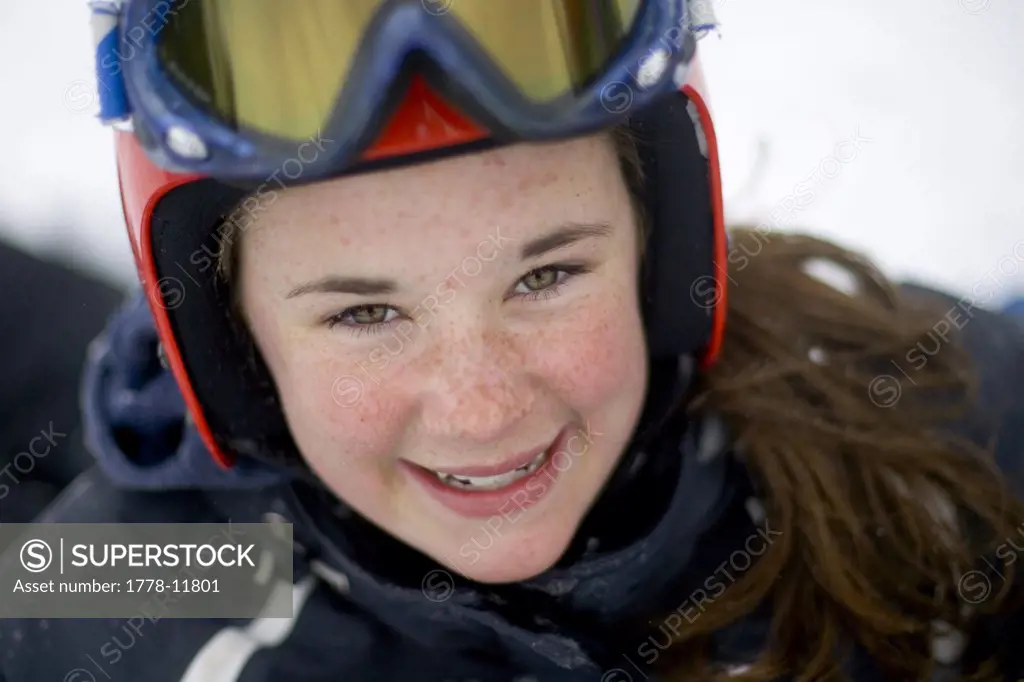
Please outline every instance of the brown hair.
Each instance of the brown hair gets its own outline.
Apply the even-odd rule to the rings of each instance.
[[[750,225],[730,229],[728,325],[719,361],[699,377],[697,395],[681,410],[712,410],[722,416],[760,496],[776,539],[718,598],[702,604],[699,617],[688,621],[654,662],[666,681],[744,680],[766,682],[788,675],[800,680],[844,679],[837,669],[846,643],[859,643],[888,680],[930,680],[935,666],[929,644],[939,622],[970,634],[978,616],[1005,607],[1015,568],[1007,565],[1002,589],[968,610],[959,592],[961,576],[1008,538],[1024,518],[1024,507],[1006,486],[988,450],[948,433],[952,420],[968,416],[976,390],[969,360],[956,340],[927,357],[906,387],[897,383],[892,367],[929,336],[946,311],[904,298],[870,262],[837,245],[807,236],[775,233]],[[740,620],[766,601],[773,607],[768,647],[744,673],[728,672],[710,658],[711,634]],[[612,133],[641,227],[646,221],[638,196],[643,180],[636,142],[624,128]],[[838,266],[857,282],[854,292],[843,292],[811,274],[809,267],[819,261]],[[237,250],[228,238],[220,262],[220,274],[230,281]],[[964,674],[968,679],[1001,680],[990,661]]]
[[[719,361],[699,378],[699,390],[685,410],[713,410],[722,416],[759,493],[776,539],[716,600],[703,600],[697,617],[689,618],[656,662],[669,680],[754,680],[766,682],[788,675],[800,680],[844,679],[838,668],[847,643],[859,643],[888,680],[929,680],[934,672],[931,638],[950,626],[969,636],[978,615],[1007,607],[1015,569],[1007,565],[1001,591],[965,610],[962,578],[1011,536],[1024,517],[1024,508],[996,469],[990,450],[951,435],[951,423],[970,416],[977,387],[970,361],[957,339],[933,353],[933,334],[949,307],[906,299],[867,259],[831,243],[808,236],[775,233],[753,225],[730,228],[728,322]],[[740,674],[708,660],[711,633],[746,616],[767,599],[772,606],[769,644],[756,662]],[[631,186],[643,182],[630,135],[620,131],[614,136]],[[813,274],[812,266],[823,263],[839,268],[856,283],[852,291],[842,291]],[[964,678],[1002,680],[988,660]],[[913,368],[907,360],[920,342],[930,355],[916,354]],[[903,362],[913,377],[901,375],[892,362]]]

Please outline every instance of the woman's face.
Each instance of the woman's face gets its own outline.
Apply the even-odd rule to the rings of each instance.
[[[240,285],[244,312],[277,386],[289,426],[305,460],[337,496],[375,524],[449,568],[475,580],[490,583],[523,580],[550,568],[560,557],[615,466],[634,429],[646,390],[647,362],[638,303],[637,227],[611,142],[603,136],[539,146],[526,145],[296,188],[263,201],[265,211],[240,245]]]

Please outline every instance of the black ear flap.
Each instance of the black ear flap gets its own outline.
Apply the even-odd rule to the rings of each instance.
[[[708,345],[712,334],[715,303],[718,299],[714,284],[715,229],[709,170],[704,133],[698,117],[686,95],[680,92],[630,120],[630,128],[638,139],[645,180],[642,194],[649,221],[641,285],[646,333],[652,359],[672,357],[699,352]]]
[[[228,215],[238,219],[232,238],[237,239],[252,218],[234,209],[245,195],[244,190],[206,179],[173,189],[157,205],[153,212],[150,235],[158,278],[177,281],[184,293],[178,305],[167,305],[167,314],[194,392],[212,432],[223,450],[305,470],[284,419],[270,375],[246,333],[242,332],[232,314],[231,293],[217,275],[217,260],[225,238],[219,228]]]

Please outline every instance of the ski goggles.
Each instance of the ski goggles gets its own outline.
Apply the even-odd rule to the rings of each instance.
[[[124,0],[92,1],[102,121],[131,127],[155,164],[171,172],[196,173],[224,179],[263,179],[293,157],[300,146],[317,151],[304,159],[304,180],[324,177],[354,164],[396,113],[404,95],[421,78],[440,97],[437,126],[419,125],[420,149],[450,147],[460,139],[460,132],[445,124],[444,103],[480,126],[488,137],[503,142],[561,139],[607,128],[681,85],[695,49],[695,26],[688,10],[689,0]]]

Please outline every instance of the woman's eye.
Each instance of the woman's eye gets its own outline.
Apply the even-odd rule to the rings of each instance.
[[[519,299],[534,300],[558,296],[565,285],[576,276],[590,272],[590,266],[582,264],[562,264],[542,267],[529,272],[518,281],[511,295]],[[385,304],[371,304],[349,308],[327,319],[326,323],[329,328],[344,327],[353,334],[375,333],[387,329],[393,321],[403,315],[396,308]]]
[[[529,273],[519,281],[526,286],[529,291],[527,293],[542,290],[550,287],[559,282],[559,274],[562,272],[554,268],[542,268]]]
[[[360,325],[379,324],[388,321],[388,313],[391,309],[387,306],[381,305],[370,305],[352,309],[351,314],[352,319],[355,323]]]
[[[515,288],[513,295],[532,300],[543,297],[552,297],[558,295],[569,280],[579,275],[589,272],[589,267],[581,264],[563,264],[556,266],[547,266],[533,270],[520,279]]]
[[[374,304],[350,308],[328,319],[328,327],[344,326],[351,328],[355,331],[371,331],[387,325],[399,315],[398,311],[388,305]]]

